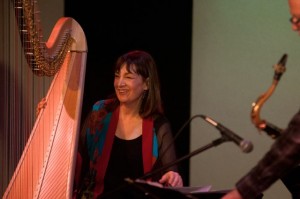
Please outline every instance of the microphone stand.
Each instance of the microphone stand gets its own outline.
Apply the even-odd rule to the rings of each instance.
[[[222,133],[222,137],[217,139],[206,145],[197,149],[190,153],[178,159],[163,166],[158,169],[155,170],[151,172],[149,172],[142,176],[140,179],[145,179],[151,177],[157,173],[158,173],[174,165],[179,163],[180,162],[189,158],[200,153],[213,147],[215,147],[223,143],[224,142],[229,141],[228,136],[227,138],[225,134],[224,136]]]

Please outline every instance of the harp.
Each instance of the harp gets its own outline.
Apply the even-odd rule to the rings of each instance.
[[[34,111],[29,109],[35,109],[37,103],[31,102],[27,103],[28,100],[26,95],[34,95],[28,91],[17,91],[13,93],[22,93],[9,98],[5,96],[2,102],[5,104],[1,107],[4,111],[19,110],[20,107],[22,113],[11,119],[17,121],[4,120],[5,124],[1,124],[2,129],[13,132],[4,132],[7,134],[1,134],[2,142],[0,158],[2,166],[0,171],[3,178],[9,177],[9,167],[14,167],[14,165],[5,167],[2,163],[10,162],[13,152],[15,146],[9,147],[10,143],[20,145],[13,139],[21,139],[18,137],[25,137],[26,141],[17,164],[3,194],[3,198],[71,198],[77,149],[77,143],[79,135],[81,108],[82,103],[87,52],[87,47],[85,35],[81,27],[74,19],[65,17],[59,19],[56,24],[47,42],[43,42],[41,27],[39,19],[39,12],[37,3],[33,0],[17,0],[13,1],[4,1],[0,8],[4,10],[7,8],[14,10],[23,50],[23,55],[16,55],[14,60],[7,65],[17,65],[17,57],[26,60],[26,64],[29,69],[29,72],[23,68],[21,72],[25,72],[34,76],[27,79],[19,78],[20,67],[12,69],[4,69],[6,64],[3,64],[2,71],[10,70],[6,74],[14,73],[8,77],[4,74],[1,81],[9,88],[3,88],[5,94],[10,94],[11,84],[10,80],[12,76],[16,79],[22,82],[31,82],[36,88],[40,86],[40,81],[31,79],[46,77],[50,78],[49,88],[45,92],[43,108],[39,112],[38,116],[34,116]],[[28,118],[34,118],[30,132],[27,137],[23,133],[30,125],[24,124],[20,121],[26,112],[30,112]],[[23,98],[27,98],[20,105],[12,106],[15,108],[7,108],[6,105],[14,104],[11,99]],[[28,86],[21,83],[13,88],[24,88]],[[5,59],[5,51],[0,50],[4,55],[0,57]],[[14,130],[13,126],[20,126]],[[15,44],[8,43],[10,46]],[[10,133],[16,133],[12,136]],[[9,38],[11,34],[7,34]]]

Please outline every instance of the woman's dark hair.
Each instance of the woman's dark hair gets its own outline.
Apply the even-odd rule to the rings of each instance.
[[[144,118],[151,116],[155,114],[163,113],[162,103],[160,91],[160,83],[157,70],[156,64],[154,60],[150,54],[144,51],[137,50],[131,51],[119,57],[116,62],[115,69],[115,73],[118,73],[125,63],[127,71],[136,73],[142,76],[144,80],[148,80],[148,90],[144,94],[143,99],[140,110],[140,116]]]

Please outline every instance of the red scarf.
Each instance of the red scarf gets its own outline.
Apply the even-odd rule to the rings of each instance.
[[[104,186],[104,179],[112,148],[115,134],[118,121],[119,117],[119,106],[113,113],[110,122],[109,126],[102,153],[99,158],[99,159],[96,164],[90,165],[92,167],[97,168],[96,185],[94,191],[94,198],[96,198],[103,192]],[[150,171],[155,161],[152,154],[153,138],[153,120],[151,119],[143,119],[142,128],[142,151],[143,157],[144,173],[146,173]]]

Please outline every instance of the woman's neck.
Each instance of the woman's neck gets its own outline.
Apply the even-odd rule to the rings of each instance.
[[[129,108],[129,107],[120,105],[122,106],[120,106],[119,118],[116,131],[116,136],[120,137],[118,138],[129,140],[134,139],[141,135],[142,133],[142,123],[143,119],[140,117],[138,109]]]

